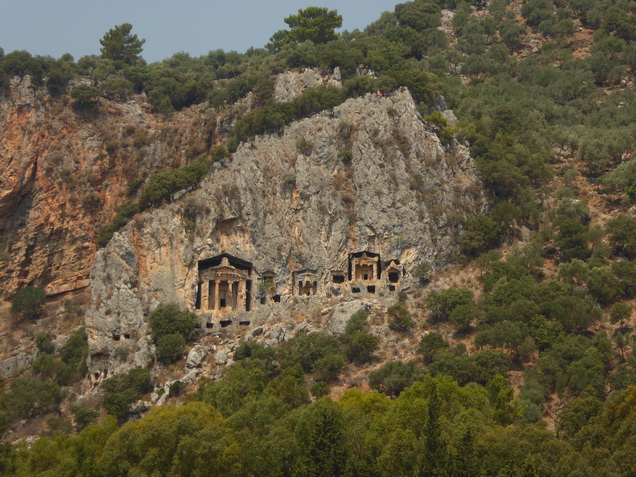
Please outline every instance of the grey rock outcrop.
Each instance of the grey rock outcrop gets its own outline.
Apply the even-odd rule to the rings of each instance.
[[[230,356],[232,352],[230,349],[226,348],[217,352],[215,356],[215,360],[217,365],[222,365],[227,364],[230,359]]]
[[[288,126],[282,135],[261,136],[239,147],[230,164],[207,177],[199,188],[167,206],[140,215],[117,234],[105,248],[97,253],[91,273],[92,299],[86,319],[90,350],[89,367],[94,380],[129,369],[135,363],[152,362],[152,347],[148,340],[147,315],[161,302],[173,301],[193,310],[199,298],[199,265],[212,257],[228,254],[251,264],[254,283],[268,271],[273,290],[282,306],[312,298],[298,295],[296,273],[308,270],[314,278],[314,293],[321,296],[341,296],[354,290],[332,282],[332,271],[350,268],[350,253],[368,251],[380,256],[382,260],[400,264],[403,284],[408,284],[412,267],[423,260],[441,264],[456,248],[463,217],[485,211],[486,201],[466,145],[454,141],[444,147],[424,123],[408,90],[402,90],[382,98],[372,95],[349,100],[339,106]],[[236,320],[257,327],[271,318],[275,304],[263,307],[254,299],[254,308],[236,316]],[[113,353],[112,336],[129,336],[130,356]],[[368,288],[378,300],[388,291]],[[217,351],[216,362],[230,357]],[[202,330],[209,319],[201,313]],[[285,338],[269,336],[272,341]]]
[[[34,349],[29,352],[22,352],[4,360],[0,361],[0,377],[10,377],[21,372],[32,364],[35,360],[38,353],[38,349]]]
[[[200,345],[195,345],[189,352],[186,361],[186,365],[185,363],[186,368],[194,368],[198,366],[204,358],[208,352],[208,348],[204,346]]]
[[[287,102],[291,101],[298,96],[306,89],[326,85],[339,87],[342,86],[342,81],[340,71],[337,66],[331,75],[324,75],[317,69],[313,69],[307,68],[302,71],[288,71],[277,76],[274,83],[274,99],[279,102]]]

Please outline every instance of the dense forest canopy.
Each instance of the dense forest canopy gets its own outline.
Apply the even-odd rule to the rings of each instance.
[[[142,368],[103,383],[103,410],[109,415],[94,423],[100,413],[88,408],[73,408],[76,435],[59,422],[32,446],[3,444],[0,472],[22,475],[520,475],[636,475],[636,358],[631,317],[636,288],[636,220],[631,209],[636,198],[636,107],[634,84],[636,61],[636,3],[628,0],[564,0],[492,1],[417,0],[398,5],[362,31],[335,33],[342,20],[336,11],[312,7],[284,19],[290,28],[274,33],[268,46],[239,53],[216,50],[195,59],[184,51],[158,63],[146,64],[142,56],[143,43],[126,23],[104,34],[100,56],[49,58],[18,51],[0,54],[0,89],[7,89],[12,77],[28,75],[56,101],[71,97],[78,111],[99,107],[100,99],[122,102],[143,93],[157,114],[169,114],[199,104],[219,113],[252,92],[254,108],[236,121],[224,146],[195,157],[189,165],[152,176],[130,202],[121,205],[113,223],[103,231],[103,244],[139,210],[170,202],[178,191],[195,188],[213,161],[228,160],[240,143],[258,134],[280,132],[286,124],[366,93],[407,87],[443,145],[458,139],[469,144],[490,201],[489,214],[467,219],[456,261],[480,269],[480,289],[452,288],[430,292],[422,305],[429,315],[416,362],[389,361],[367,376],[373,393],[352,388],[335,401],[326,396],[344,368],[374,361],[378,345],[363,312],[354,314],[341,338],[313,332],[272,348],[246,342],[235,353],[236,362],[222,380],[202,383],[198,391],[183,398],[179,384],[169,393],[186,404],[159,407],[137,421],[127,423],[129,406],[152,389],[150,373]],[[65,387],[83,377],[86,335],[82,330],[57,357],[44,334],[38,340],[39,354],[31,375],[4,385],[0,393],[0,430],[6,434],[12,423],[57,409],[67,397]],[[275,103],[273,76],[289,69],[316,68],[331,71],[338,67],[344,86],[309,89],[290,103]],[[183,331],[155,332],[165,364],[178,360],[193,337]],[[394,334],[413,333],[407,298],[388,308]],[[39,290],[26,289],[13,304],[24,320],[37,313]],[[599,207],[585,199],[588,187],[603,197],[607,220],[598,220]],[[440,94],[459,120],[453,126],[438,112]],[[425,287],[436,264],[421,264],[416,273]],[[162,311],[187,322],[188,315],[167,305]],[[512,374],[523,383],[514,392]]]

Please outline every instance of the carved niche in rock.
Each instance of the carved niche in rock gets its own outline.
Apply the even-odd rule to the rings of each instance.
[[[294,272],[294,281],[293,294],[299,296],[313,296],[317,294],[318,290],[318,277],[316,271],[310,270],[304,270],[302,271]]]
[[[371,281],[380,280],[382,271],[382,267],[379,254],[366,251],[353,253],[349,253],[349,281]]]

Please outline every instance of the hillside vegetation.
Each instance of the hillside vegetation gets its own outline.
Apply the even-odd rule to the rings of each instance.
[[[87,372],[81,365],[86,336],[82,330],[56,353],[44,333],[39,339],[39,355],[29,374],[0,387],[0,432],[6,437],[20,420],[61,413],[48,419],[46,434],[31,445],[4,443],[0,451],[0,472],[9,475],[388,475],[609,476],[636,475],[636,363],[633,307],[636,294],[636,104],[634,81],[636,66],[636,4],[627,0],[568,0],[490,1],[418,0],[398,5],[362,31],[335,33],[339,15],[326,9],[308,9],[286,19],[290,29],[275,33],[267,47],[243,53],[216,51],[195,59],[183,52],[148,66],[140,56],[142,44],[123,24],[104,36],[102,56],[50,59],[15,51],[0,56],[0,89],[16,75],[30,75],[34,83],[46,87],[53,101],[73,101],[78,114],[143,92],[158,115],[201,104],[221,115],[249,95],[252,107],[234,122],[222,145],[201,150],[189,165],[152,176],[131,193],[131,202],[121,205],[113,223],[101,232],[102,245],[138,211],[172,201],[180,191],[194,189],[215,161],[229,160],[239,144],[259,134],[280,132],[287,124],[366,93],[387,94],[405,85],[412,93],[424,119],[434,126],[442,144],[456,140],[468,143],[489,197],[489,214],[467,219],[458,254],[447,268],[422,262],[414,272],[421,283],[387,310],[389,326],[400,343],[413,343],[414,361],[391,360],[370,331],[365,310],[354,314],[340,338],[315,331],[272,347],[246,342],[234,352],[235,361],[221,380],[171,386],[168,403],[129,423],[130,406],[153,389],[149,370],[140,369],[104,381],[101,411],[74,405],[68,389]],[[290,102],[275,102],[273,76],[289,69],[339,67],[344,86],[311,88]],[[163,363],[178,361],[192,336],[165,331]],[[39,313],[38,290],[29,287],[14,304],[20,320]],[[459,120],[453,125],[439,113],[440,94]],[[121,26],[128,35],[123,52],[115,48]]]

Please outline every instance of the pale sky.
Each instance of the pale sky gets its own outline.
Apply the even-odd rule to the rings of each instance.
[[[6,53],[16,50],[26,50],[35,55],[49,55],[57,59],[64,53],[71,53],[76,61],[84,55],[99,54],[99,40],[110,28],[123,23],[133,24],[133,33],[146,40],[142,55],[149,63],[169,58],[174,52],[185,51],[195,58],[215,49],[243,51],[251,47],[262,48],[275,31],[288,27],[282,19],[309,5],[336,9],[343,18],[343,30],[362,29],[375,20],[385,11],[393,11],[395,5],[406,0],[295,0],[275,0],[271,1],[253,0],[182,0],[178,2],[163,0],[0,0],[0,45]]]

